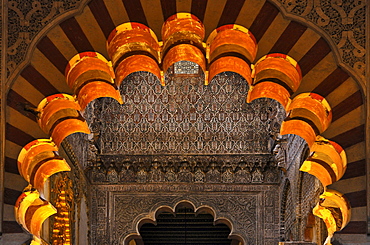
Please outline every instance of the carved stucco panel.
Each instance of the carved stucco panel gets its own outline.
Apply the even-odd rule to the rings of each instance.
[[[266,186],[260,185],[250,186],[234,185],[186,185],[176,184],[172,185],[160,184],[156,185],[148,185],[96,186],[93,191],[92,204],[93,208],[97,207],[97,212],[92,213],[92,242],[95,244],[122,244],[124,238],[131,234],[136,234],[136,225],[141,219],[148,218],[153,218],[157,209],[162,206],[167,206],[174,208],[177,203],[185,200],[191,202],[197,208],[204,206],[208,206],[215,210],[216,215],[216,219],[221,217],[230,220],[233,225],[232,233],[242,236],[246,243],[244,244],[270,244],[277,243],[279,223],[278,195],[277,186]],[[130,189],[138,191],[126,191]]]
[[[30,0],[26,1],[22,0],[15,0],[11,1],[5,1],[7,4],[8,25],[7,26],[8,30],[7,43],[7,75],[10,75],[14,71],[17,66],[25,60],[29,46],[35,37],[50,23],[57,18],[71,10],[75,10],[83,0],[62,0],[54,1],[42,0],[36,1]]]
[[[157,155],[218,155],[226,153],[235,154],[258,153],[271,153],[270,137],[278,134],[281,122],[285,116],[284,110],[277,102],[270,99],[259,99],[248,104],[244,102],[248,91],[248,84],[240,75],[230,72],[221,73],[214,78],[209,86],[203,86],[203,76],[186,78],[167,73],[166,87],[161,86],[155,75],[147,72],[138,72],[129,75],[120,87],[120,91],[124,104],[120,105],[115,100],[108,98],[101,98],[92,103],[86,108],[85,117],[95,136],[95,144],[102,156],[107,155],[126,155],[131,162],[129,157],[133,155]],[[182,161],[187,161],[186,156]],[[156,157],[152,157],[155,162]]]
[[[353,68],[360,76],[364,77],[365,73],[366,53],[366,15],[367,1],[349,0],[275,0],[272,2],[277,2],[282,5],[286,12],[300,17],[314,24],[323,30],[331,39],[337,47],[340,53],[340,57],[344,63]]]

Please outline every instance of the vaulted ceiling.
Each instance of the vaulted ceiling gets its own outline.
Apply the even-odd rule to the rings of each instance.
[[[190,12],[199,18],[205,25],[206,35],[221,25],[235,23],[247,27],[254,35],[258,43],[257,60],[266,53],[277,52],[287,54],[297,60],[302,70],[303,80],[297,92],[314,92],[326,97],[333,110],[332,124],[323,136],[338,143],[345,149],[348,159],[348,169],[343,178],[331,187],[344,193],[350,201],[353,209],[352,220],[342,233],[359,234],[366,233],[366,178],[365,143],[365,103],[362,89],[363,69],[362,49],[354,46],[362,45],[363,27],[359,27],[363,14],[361,6],[348,18],[352,18],[352,38],[342,40],[335,31],[342,33],[349,25],[343,26],[344,16],[340,9],[344,11],[345,7],[328,12],[326,1],[318,8],[313,8],[312,1],[293,6],[284,5],[284,1],[246,0],[123,0],[66,1],[39,3],[31,1],[22,1],[23,5],[9,2],[9,29],[7,66],[8,70],[6,112],[5,175],[3,233],[14,233],[21,232],[12,215],[13,205],[26,184],[18,172],[16,159],[22,147],[34,139],[47,137],[38,126],[35,116],[27,108],[36,106],[45,97],[59,92],[72,93],[65,81],[64,70],[70,59],[79,52],[96,51],[108,58],[106,47],[106,39],[115,26],[128,21],[139,22],[149,26],[161,41],[161,26],[166,19],[177,12]]]

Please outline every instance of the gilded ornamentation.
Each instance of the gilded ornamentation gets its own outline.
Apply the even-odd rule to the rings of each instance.
[[[52,229],[51,240],[53,245],[67,245],[72,244],[72,224],[74,221],[73,213],[74,207],[74,194],[72,188],[72,181],[67,174],[61,174],[56,176],[53,182],[53,185],[51,193],[54,205],[56,207],[57,211],[56,215],[51,219],[53,224]]]

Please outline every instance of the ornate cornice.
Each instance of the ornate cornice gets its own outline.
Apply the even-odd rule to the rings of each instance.
[[[166,155],[158,156],[100,156],[102,161],[93,164],[93,167],[88,168],[86,172],[93,184],[109,184],[140,183],[222,183],[259,184],[263,183],[276,184],[280,181],[280,172],[272,156],[268,154],[262,155],[255,154],[249,156],[245,155],[207,156],[186,156],[186,161],[183,156],[170,156]]]

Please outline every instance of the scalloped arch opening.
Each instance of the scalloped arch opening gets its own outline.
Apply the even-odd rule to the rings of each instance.
[[[198,207],[192,202],[188,200],[182,200],[171,206],[165,205],[161,205],[151,210],[150,213],[141,214],[134,221],[136,229],[136,233],[132,233],[124,238],[122,238],[120,244],[128,245],[135,241],[135,244],[144,244],[147,239],[160,239],[161,234],[167,238],[164,239],[171,239],[167,237],[171,235],[173,239],[190,239],[188,240],[202,238],[202,235],[210,230],[215,234],[219,235],[213,239],[230,240],[231,244],[245,245],[245,242],[241,236],[233,232],[233,222],[225,217],[218,217],[215,209],[207,205],[203,205]],[[161,240],[160,244],[168,243],[168,241]],[[149,237],[155,233],[155,237]],[[177,236],[174,232],[178,232]],[[198,229],[198,231],[193,230]]]
[[[66,14],[62,14],[64,15],[59,15],[59,17],[51,23],[50,23],[43,29],[42,29],[32,41],[25,57],[25,61],[23,63],[17,64],[19,66],[13,71],[15,71],[6,82],[7,86],[6,90],[10,88],[17,74],[23,69],[25,65],[29,63],[31,59],[31,55],[36,48],[36,45],[45,34],[51,29],[57,26],[62,20],[66,19]],[[314,24],[308,24],[310,29],[313,29],[327,40],[330,41],[328,43],[332,50],[336,59],[338,65],[345,68],[346,72],[350,72],[355,73],[354,70],[344,65],[341,60],[338,49],[333,41],[328,35],[323,34],[323,32],[318,26],[314,26]],[[303,23],[303,17],[296,17],[298,16],[293,17],[292,14],[287,13],[280,2],[276,0],[269,0],[269,2],[274,3],[283,14],[287,18]],[[77,10],[74,9],[67,13],[70,16],[75,15],[71,12],[77,13],[81,13],[84,7],[88,1],[81,1],[82,4],[79,6]],[[365,88],[358,76],[356,77],[360,82],[356,81],[362,86],[362,90],[365,90]],[[354,143],[358,143],[357,141]],[[32,64],[35,65],[35,63]]]

